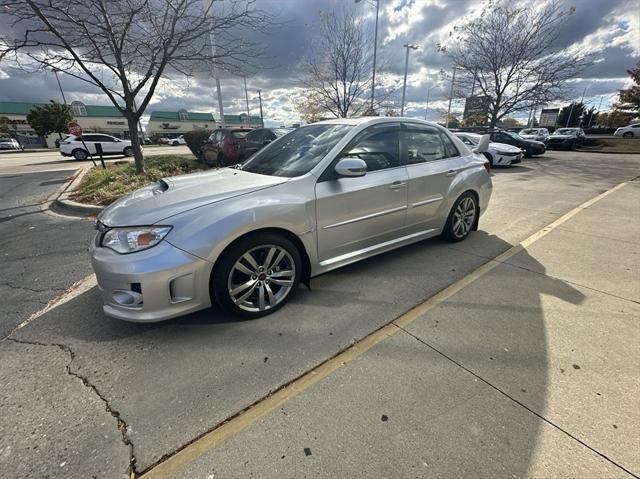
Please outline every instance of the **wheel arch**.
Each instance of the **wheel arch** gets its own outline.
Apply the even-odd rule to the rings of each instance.
[[[211,287],[214,274],[222,258],[228,250],[238,242],[248,237],[255,236],[266,233],[276,234],[284,237],[293,243],[300,254],[303,263],[302,274],[300,282],[304,284],[309,288],[310,287],[311,267],[310,257],[302,241],[296,234],[291,231],[284,228],[276,227],[265,227],[245,233],[237,237],[226,245],[216,259],[212,268],[209,280],[211,294],[213,292]],[[211,299],[213,304],[214,299],[212,295]]]

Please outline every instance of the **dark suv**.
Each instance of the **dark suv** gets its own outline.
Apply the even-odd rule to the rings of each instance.
[[[490,134],[491,142],[502,143],[508,144],[520,148],[524,153],[524,157],[530,157],[536,155],[541,155],[545,153],[546,147],[544,143],[539,141],[524,139],[515,133],[506,131],[495,131]]]
[[[216,164],[221,167],[233,165],[238,163],[238,152],[240,142],[253,130],[240,128],[222,128],[212,132],[207,141],[202,145],[201,150],[202,158],[205,163]]]
[[[243,161],[251,156],[268,144],[280,137],[292,131],[292,129],[282,128],[260,128],[249,132],[239,145],[239,162]]]

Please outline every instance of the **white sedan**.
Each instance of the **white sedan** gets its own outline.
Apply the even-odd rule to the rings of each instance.
[[[20,150],[21,148],[20,143],[16,140],[12,138],[0,138],[0,150],[5,150],[3,149],[12,150]]]
[[[637,124],[632,124],[627,126],[618,128],[614,133],[614,136],[618,136],[626,138],[640,138],[640,123],[635,123]]]
[[[185,140],[183,135],[180,135],[179,137],[173,138],[167,140],[167,143],[172,146],[186,145],[186,140]]]
[[[521,149],[517,147],[508,144],[492,142],[489,144],[488,151],[484,153],[491,164],[491,166],[508,166],[522,161],[523,153]],[[482,134],[459,132],[455,134],[460,140],[471,148],[475,148],[479,144]]]

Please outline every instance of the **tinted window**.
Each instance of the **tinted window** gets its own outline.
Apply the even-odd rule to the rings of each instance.
[[[245,140],[248,142],[260,142],[262,139],[263,130],[255,130],[250,132],[246,135]]]
[[[276,136],[274,137],[280,137],[285,135],[291,131],[290,129],[275,129],[270,131]]]
[[[450,158],[460,156],[460,155],[458,150],[446,133],[440,132],[441,137],[443,142],[445,146],[445,153],[447,158]]]
[[[404,133],[404,141],[407,151],[407,164],[413,164],[443,159],[447,157],[445,145],[438,130],[434,128],[424,127],[417,128],[413,127],[409,127]]]
[[[287,135],[279,138],[262,149],[241,165],[240,169],[254,173],[274,176],[293,177],[302,175],[314,168],[337,143],[354,127],[350,125],[332,124],[316,124],[301,127]]]
[[[342,156],[355,156],[360,158],[367,163],[367,170],[370,172],[399,166],[399,126],[373,126],[364,131],[353,146]]]

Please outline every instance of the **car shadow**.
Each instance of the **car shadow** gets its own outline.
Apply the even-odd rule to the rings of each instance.
[[[67,345],[74,353],[74,364],[134,429],[138,468],[147,467],[152,461],[183,446],[185,438],[195,437],[350,345],[470,273],[489,259],[460,251],[439,239],[430,239],[362,261],[313,279],[310,292],[301,287],[287,306],[272,315],[252,321],[239,320],[213,308],[160,323],[144,324],[128,323],[104,316],[96,287],[36,319],[13,335],[20,339]],[[567,282],[544,275],[544,267],[524,250],[519,254],[536,274],[511,266],[501,265],[410,325],[413,334],[514,397],[526,390],[524,401],[532,411],[545,411],[549,364],[542,297],[549,295],[572,304],[580,304],[585,297]],[[443,452],[443,458],[473,464],[478,454],[495,461],[496,472],[485,477],[525,476],[535,453],[542,422],[525,416],[526,420],[489,414],[481,421],[513,425],[492,441],[482,441],[467,430],[424,426],[433,440],[445,449],[453,437],[465,446]],[[479,231],[470,238],[479,249],[507,251],[512,245],[498,237]],[[376,352],[391,362],[402,360],[392,348],[381,348]],[[190,421],[175,404],[176,391],[189,410]],[[475,417],[479,412],[462,408],[459,414]],[[365,443],[354,448],[352,454],[365,454]],[[437,383],[439,388],[451,387],[446,383]],[[425,384],[426,395],[433,385]],[[504,352],[507,343],[510,354]]]

